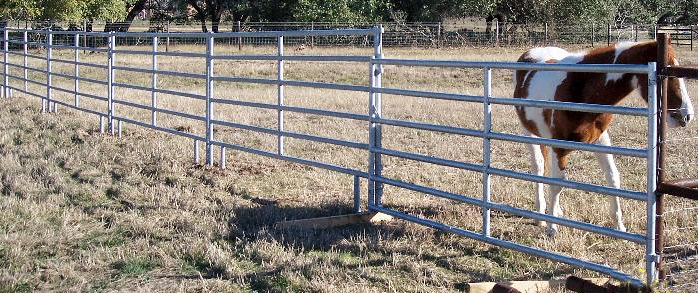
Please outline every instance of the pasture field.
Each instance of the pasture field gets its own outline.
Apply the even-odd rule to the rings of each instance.
[[[99,134],[96,116],[59,107],[59,114],[39,114],[39,100],[16,92],[12,99],[0,100],[0,292],[71,291],[392,292],[460,292],[468,282],[549,279],[574,274],[593,278],[596,274],[398,220],[377,225],[358,225],[318,231],[283,230],[273,227],[277,221],[351,213],[352,178],[342,174],[228,150],[227,169],[193,165],[192,140],[125,124],[122,139]],[[643,247],[627,242],[563,227],[553,240],[544,236],[544,230],[531,220],[493,212],[492,236],[604,263],[643,277]],[[383,95],[384,117],[472,128],[482,128],[482,105]],[[482,163],[482,139],[385,126],[383,146],[460,161]],[[482,94],[482,70],[417,68],[385,66],[382,85],[389,87],[472,94]],[[480,198],[481,174],[385,156],[385,176]],[[480,208],[386,186],[384,205],[475,231],[482,229]],[[368,141],[367,123],[286,112],[286,130],[362,142]],[[286,104],[366,114],[368,94],[350,92],[286,87]],[[286,79],[367,84],[368,64],[286,62]],[[514,61],[524,49],[494,48],[425,49],[385,48],[385,56],[403,58]],[[367,164],[368,152],[288,138],[287,154],[363,170]],[[698,158],[694,153],[698,135],[698,122],[684,129],[671,129],[670,177],[698,177]],[[601,195],[565,189],[561,199],[565,217],[610,226],[609,205]],[[493,201],[533,210],[534,183],[493,176],[492,185]],[[216,97],[276,104],[276,86],[216,83],[213,90]],[[609,134],[616,145],[645,147],[647,120],[639,117],[616,117]],[[276,111],[216,105],[214,116],[224,120],[275,129]],[[492,141],[492,166],[521,171],[529,171],[528,149],[522,144]],[[277,78],[274,62],[216,61],[215,75]],[[572,180],[604,185],[605,178],[590,152],[575,152],[567,172]],[[276,137],[216,126],[216,139],[275,152]],[[645,161],[637,158],[616,157],[624,189],[645,189]],[[206,104],[192,99],[159,94],[160,107],[203,116]],[[493,105],[493,130],[521,134],[513,107]],[[625,224],[630,231],[644,233],[645,204],[622,200]],[[160,75],[158,87],[204,94],[204,80]],[[204,73],[205,61],[191,58],[159,57],[159,69]],[[203,135],[204,122],[160,114],[159,125]],[[287,54],[369,55],[372,48],[320,48],[297,50],[289,46]],[[510,97],[512,71],[493,71],[493,96]],[[120,88],[115,90],[115,98],[150,105],[150,93]],[[150,68],[150,57],[116,54],[117,66]],[[668,227],[696,226],[698,213],[694,210],[669,217]],[[116,72],[116,82],[150,86],[149,74]],[[698,242],[697,231],[669,229],[668,243]],[[116,105],[116,113],[149,123],[150,112]],[[104,70],[81,66],[81,75],[106,81]],[[81,91],[106,96],[105,86],[80,82]],[[679,49],[681,64],[698,65],[698,54]],[[80,55],[83,61],[104,64],[104,54],[88,52]],[[104,112],[107,103],[81,98],[81,105]],[[71,80],[54,76],[54,85],[72,90]],[[243,54],[273,53],[274,48],[245,48]],[[53,63],[54,70],[72,75],[72,65]],[[73,96],[54,91],[55,99],[72,103]],[[55,58],[72,59],[72,52],[56,50]],[[181,51],[202,51],[204,46],[174,47]],[[645,105],[635,94],[624,105]],[[696,104],[698,82],[688,83]],[[237,48],[216,47],[216,53],[237,52]],[[45,94],[45,88],[29,84],[30,91]],[[30,66],[42,68],[46,61],[30,60]],[[44,76],[30,72],[31,79],[41,80]],[[366,181],[361,181],[363,198],[366,194]],[[11,69],[12,75],[22,75],[20,69]]]

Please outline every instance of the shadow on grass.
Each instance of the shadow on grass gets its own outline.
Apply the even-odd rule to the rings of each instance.
[[[405,235],[404,225],[398,225],[393,223],[381,224],[371,224],[365,223],[349,225],[325,229],[319,229],[279,228],[274,226],[277,222],[342,215],[353,213],[352,207],[340,203],[311,207],[296,207],[279,205],[277,201],[258,198],[250,198],[257,205],[252,207],[239,207],[233,210],[229,223],[230,230],[229,239],[237,238],[251,240],[261,237],[271,237],[278,242],[289,247],[301,247],[314,250],[347,249],[353,250],[348,246],[348,239],[364,238],[371,246],[376,245],[380,239],[398,238]]]

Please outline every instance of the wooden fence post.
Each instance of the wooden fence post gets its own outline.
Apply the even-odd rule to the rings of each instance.
[[[633,25],[634,31],[634,41],[637,42],[638,40],[638,25]]]
[[[611,25],[609,22],[607,25],[607,46],[610,46],[611,40]]]

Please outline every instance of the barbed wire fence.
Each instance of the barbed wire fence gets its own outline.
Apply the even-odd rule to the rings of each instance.
[[[390,22],[381,23],[385,30],[384,37],[384,47],[511,47],[551,45],[576,45],[588,47],[602,46],[621,41],[641,41],[655,39],[658,32],[670,33],[674,46],[694,48],[694,40],[698,38],[698,26],[666,26],[647,24],[616,25],[595,23],[571,24],[485,22],[477,20],[462,21],[418,23]],[[217,32],[243,31],[247,32],[270,31],[344,29],[364,29],[373,27],[378,23],[305,22],[225,22],[217,25]],[[61,22],[16,20],[6,23],[11,27],[21,28],[84,31],[103,31],[118,27],[124,28],[125,23],[110,23],[101,21]],[[128,32],[200,32],[204,29],[211,31],[211,24],[204,25],[198,22],[152,21],[136,21],[128,24]],[[299,37],[286,40],[287,44],[302,47],[327,46],[364,46],[370,41],[365,38],[349,37]],[[272,39],[239,37],[221,41],[238,46],[241,50],[244,45],[271,45]],[[200,44],[201,39],[169,38],[165,40],[166,50],[171,45]],[[120,40],[121,45],[138,45],[146,41],[136,38]],[[87,46],[104,45],[96,39],[94,44],[83,44]]]

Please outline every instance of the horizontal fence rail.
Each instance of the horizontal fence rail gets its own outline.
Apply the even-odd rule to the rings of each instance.
[[[656,68],[654,64],[638,65],[537,64],[509,62],[474,62],[439,60],[416,60],[384,58],[382,50],[384,31],[381,27],[365,29],[206,33],[86,33],[77,31],[39,31],[27,29],[3,29],[3,64],[2,97],[11,96],[13,91],[40,98],[42,111],[55,112],[61,106],[93,114],[99,118],[101,130],[120,136],[124,124],[132,124],[193,140],[194,162],[200,163],[200,143],[204,146],[205,165],[214,165],[213,147],[220,148],[220,168],[226,167],[226,149],[248,153],[329,170],[354,176],[354,211],[361,211],[360,178],[369,181],[365,205],[370,211],[381,212],[430,227],[452,232],[466,237],[609,275],[641,286],[640,279],[605,265],[497,238],[490,235],[490,211],[496,211],[531,219],[548,222],[636,243],[644,247],[647,266],[646,282],[655,280],[654,224],[656,179],[653,172],[656,165]],[[491,69],[612,73],[629,73],[648,76],[649,104],[647,108],[494,97],[491,92]],[[629,190],[493,167],[489,164],[492,140],[531,144],[641,158],[647,162],[647,188],[643,190]],[[621,231],[581,221],[549,215],[491,201],[490,176],[497,176],[570,188],[608,196],[616,196],[642,202],[647,206],[647,228],[644,234]],[[492,126],[491,105],[501,105],[645,117],[648,122],[648,147],[640,148],[610,146],[544,138],[538,138],[493,131]],[[471,231],[418,217],[383,205],[384,184],[479,207],[483,214],[482,233]],[[389,95],[482,104],[485,124],[477,129],[384,117],[382,95]],[[382,82],[386,65],[414,67],[453,68],[482,70],[484,81],[483,96],[383,87]],[[481,165],[384,147],[384,126],[405,128],[477,138],[483,140],[483,160]],[[453,193],[389,177],[383,174],[384,156],[482,173],[483,197]],[[367,84],[356,84],[295,80],[290,80],[284,75],[285,62],[348,62],[364,64],[369,70]],[[285,37],[353,36],[366,37],[366,47],[373,49],[373,54],[362,56],[289,55],[284,52]],[[291,87],[354,92],[368,98],[367,112],[357,113],[288,105],[285,100],[286,90]],[[288,130],[283,119],[289,112],[364,123],[367,141],[356,141]],[[294,156],[286,152],[286,138],[331,145],[365,152],[368,156],[366,167],[358,168]],[[268,55],[248,55],[214,51],[217,42],[235,37],[269,37],[275,39],[276,52]],[[274,112],[275,126],[262,126],[227,120],[216,116],[216,108],[228,105]],[[265,85],[275,88],[276,103],[241,100],[215,88],[220,83],[237,83]],[[273,77],[232,76],[222,71],[217,63],[225,60],[260,61],[273,62],[276,68]],[[231,129],[264,135],[275,138],[275,149],[263,149],[228,141],[214,130]],[[201,39],[206,48],[205,52],[162,52],[158,46],[162,40],[174,35]],[[203,72],[164,70],[158,66],[160,56],[187,57],[187,64],[206,65]],[[206,106],[192,113],[163,107],[163,102],[172,97],[187,99],[188,103],[202,103]],[[173,128],[159,122],[159,115],[168,115],[192,121],[203,130]],[[191,78],[198,82],[187,91],[162,86],[162,77]],[[150,48],[119,47],[120,38],[148,38]],[[120,91],[124,89],[146,93],[149,101],[145,104],[129,100]],[[126,108],[148,112],[148,121],[141,121],[120,110]],[[81,43],[87,35],[101,39],[101,48],[87,48]],[[141,56],[151,64],[125,64],[129,55]],[[118,77],[128,72],[145,78],[146,84]],[[85,54],[95,54],[103,63],[87,62],[79,57]],[[41,40],[31,44],[42,50],[28,50],[28,35]],[[71,88],[53,85],[58,79],[71,81]],[[99,88],[100,93],[84,92],[85,83]],[[71,66],[73,72],[52,69],[57,64]],[[58,93],[69,94],[75,100],[67,101],[56,98]],[[104,78],[85,75],[88,69],[103,74]],[[41,67],[29,67],[28,59],[36,60]],[[92,104],[81,102],[79,98],[87,98]],[[14,74],[10,69],[22,71],[23,75]],[[24,39],[16,49],[10,46]],[[54,43],[64,36],[60,46]]]

